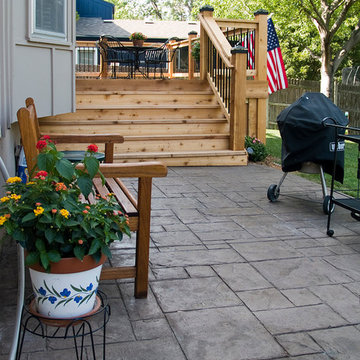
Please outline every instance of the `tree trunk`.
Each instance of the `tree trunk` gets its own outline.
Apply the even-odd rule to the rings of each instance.
[[[324,62],[322,62],[321,67],[321,75],[320,92],[327,96],[327,97],[331,98],[332,90],[333,86],[332,85],[333,80],[332,71],[332,66],[329,64],[328,68]]]
[[[333,72],[333,66],[331,60],[331,49],[330,44],[327,38],[327,33],[320,33],[321,47],[321,53],[322,51],[321,60],[321,75],[320,92],[326,96],[330,98],[332,94]]]

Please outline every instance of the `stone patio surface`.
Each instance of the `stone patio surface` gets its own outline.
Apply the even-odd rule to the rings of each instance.
[[[295,360],[360,359],[360,223],[353,219],[348,211],[337,207],[332,218],[333,238],[326,236],[327,216],[323,214],[321,185],[310,182],[292,173],[288,175],[281,189],[281,195],[277,203],[269,203],[266,194],[269,185],[278,182],[282,174],[279,170],[251,163],[248,167],[207,167],[169,168],[168,177],[154,180],[150,262],[150,283],[148,299],[134,299],[133,294],[133,282],[129,280],[108,281],[101,283],[101,290],[107,294],[111,308],[111,315],[106,334],[106,358],[112,360],[232,360],[288,359]],[[13,332],[16,294],[16,250],[13,244],[3,248],[0,263],[1,270],[0,301],[3,310],[0,319],[0,360],[7,360]],[[27,333],[21,359],[76,359],[72,340],[46,339]],[[112,264],[134,264],[134,237],[114,246]],[[97,358],[102,358],[101,331],[95,334]],[[88,345],[83,359],[93,359]],[[127,184],[136,188],[135,180],[130,179]]]

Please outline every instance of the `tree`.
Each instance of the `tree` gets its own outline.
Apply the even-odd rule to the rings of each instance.
[[[359,0],[299,0],[298,3],[301,9],[316,28],[320,38],[320,42],[321,80],[321,92],[328,96],[332,94],[332,86],[334,76],[339,67],[351,50],[355,48],[360,42],[360,20],[359,16],[360,4]]]
[[[189,20],[191,17],[194,0],[142,0],[138,1],[132,0],[107,0],[115,5],[115,19],[143,19],[151,17],[160,20]]]

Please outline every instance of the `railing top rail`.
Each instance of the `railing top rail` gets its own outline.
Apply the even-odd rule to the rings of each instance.
[[[257,28],[258,24],[258,21],[256,20],[247,20],[229,19],[216,19],[216,23],[217,23],[219,27],[233,27],[247,29],[253,29]]]
[[[223,34],[221,30],[218,26],[215,20],[211,17],[203,16],[200,12],[199,19],[201,24],[204,28],[211,41],[218,52],[219,55],[224,62],[227,67],[232,68],[233,66],[231,63],[231,46]]]

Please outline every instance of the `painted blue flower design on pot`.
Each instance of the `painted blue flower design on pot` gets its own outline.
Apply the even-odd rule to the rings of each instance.
[[[74,299],[75,302],[78,303],[79,303],[79,302],[83,297],[79,295],[77,295]]]
[[[39,288],[39,293],[43,296],[47,295],[46,294],[46,290],[42,287]]]
[[[64,298],[68,298],[70,296],[71,292],[66,288],[61,292],[60,291],[60,295]]]
[[[51,296],[47,299],[53,304],[57,301],[57,298],[53,296]]]
[[[76,286],[74,285],[70,285],[71,289],[65,288],[58,290],[53,287],[55,286],[49,286],[44,279],[43,286],[35,289],[37,296],[37,303],[43,303],[48,301],[52,304],[56,304],[55,308],[61,305],[65,306],[68,302],[74,302],[80,305],[85,302],[88,302],[97,292],[97,288],[94,288],[93,282],[83,285]],[[98,278],[95,279],[98,281]]]

